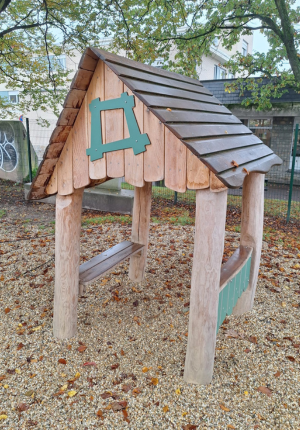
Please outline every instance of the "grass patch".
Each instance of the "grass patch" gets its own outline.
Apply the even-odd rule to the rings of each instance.
[[[130,224],[131,222],[131,216],[127,215],[108,215],[106,216],[101,216],[92,218],[88,218],[83,220],[82,223],[83,226],[96,225],[107,223],[112,223],[117,222],[122,223],[126,223]]]
[[[2,209],[0,211],[0,219],[4,217],[6,214],[7,213],[6,210]]]

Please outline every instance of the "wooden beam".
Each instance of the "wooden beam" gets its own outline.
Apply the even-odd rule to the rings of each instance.
[[[144,187],[135,187],[133,211],[132,224],[132,234],[131,241],[137,243],[144,245],[143,250],[130,258],[129,277],[132,281],[139,282],[143,280],[145,271],[147,253],[150,221],[151,199],[152,183],[145,182]]]
[[[65,196],[57,195],[56,202],[56,220],[55,243],[55,281],[54,304],[53,332],[55,337],[62,339],[69,338],[76,335],[77,331],[77,309],[79,276],[80,242],[81,218],[82,198],[84,189],[82,188],[74,191],[72,195]]]
[[[249,284],[246,290],[239,299],[233,310],[233,315],[240,315],[251,310],[253,306],[259,269],[262,245],[263,227],[264,201],[264,174],[256,173],[251,173],[244,179],[243,190],[242,211],[241,230],[240,245],[245,246],[252,247],[253,249],[250,272]]]
[[[185,363],[184,378],[186,382],[201,384],[207,384],[211,382],[213,371],[216,338],[220,281],[220,272],[223,254],[227,200],[227,192],[214,193],[207,189],[196,191],[196,207],[194,251],[191,286],[190,309],[187,352]]]

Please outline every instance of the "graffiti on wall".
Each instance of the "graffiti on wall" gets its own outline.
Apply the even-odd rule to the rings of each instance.
[[[17,167],[18,163],[18,157],[17,152],[15,148],[15,134],[13,129],[11,125],[7,122],[3,123],[0,122],[0,169],[6,172],[12,172]]]

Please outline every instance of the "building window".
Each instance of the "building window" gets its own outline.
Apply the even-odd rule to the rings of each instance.
[[[247,43],[244,39],[242,42],[242,54],[243,56],[247,56],[248,52],[248,41]]]
[[[19,102],[19,97],[18,92],[9,92],[9,101],[13,104],[18,104]]]
[[[250,119],[249,122],[249,127],[253,133],[254,134],[263,141],[263,143],[270,147],[271,146],[272,126],[272,118],[264,118],[260,119]]]
[[[163,58],[158,58],[154,61],[155,62],[151,64],[152,66],[158,68],[162,68],[164,66],[164,62]]]
[[[227,78],[230,79],[234,79],[234,74],[232,72],[228,72]]]
[[[60,69],[65,70],[66,68],[66,59],[65,55],[61,55],[57,57],[53,55],[49,55],[49,59],[51,67],[52,70],[54,71]]]
[[[215,65],[214,68],[214,79],[226,79],[226,70],[223,68],[217,65]]]

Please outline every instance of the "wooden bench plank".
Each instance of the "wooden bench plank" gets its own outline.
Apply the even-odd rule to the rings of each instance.
[[[140,244],[128,241],[124,241],[101,254],[95,257],[89,261],[82,264],[79,269],[79,282],[82,286],[90,283],[94,281],[120,263],[132,255],[140,251],[145,246]]]
[[[241,246],[236,249],[234,253],[222,267],[221,269],[220,286],[220,291],[227,285],[230,280],[234,278],[234,277],[241,269],[245,264],[250,257],[253,249],[251,247]]]

